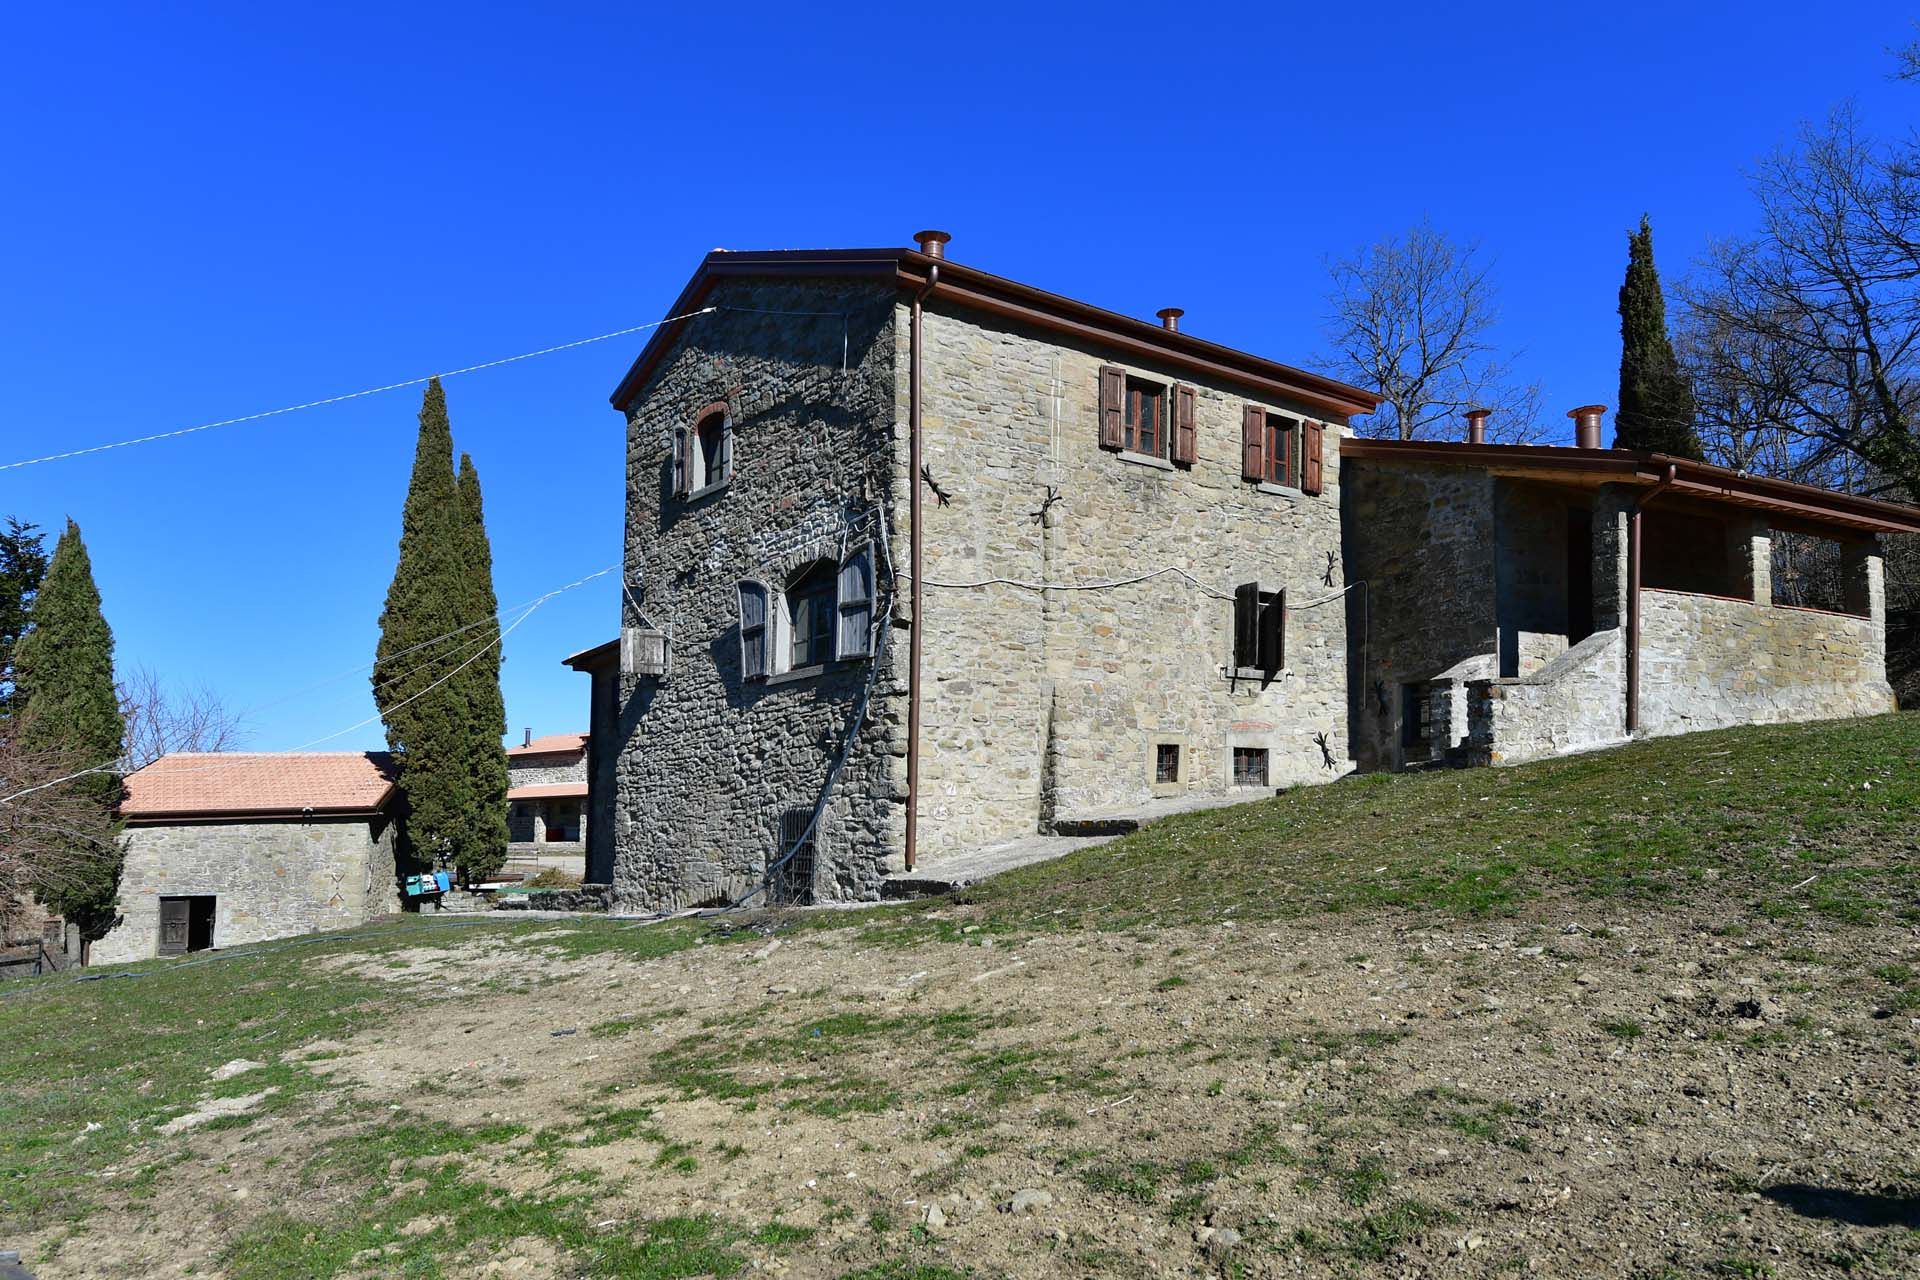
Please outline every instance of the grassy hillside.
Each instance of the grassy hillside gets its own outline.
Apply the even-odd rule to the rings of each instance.
[[[971,895],[1001,923],[1029,926],[1203,923],[1230,914],[1249,919],[1298,918],[1387,906],[1468,918],[1516,912],[1544,894],[1630,898],[1649,906],[1708,894],[1728,912],[1782,918],[1808,914],[1851,922],[1920,919],[1920,714],[1904,713],[1867,720],[1742,729],[1657,740],[1615,750],[1505,769],[1360,776],[1325,787],[1298,789],[1267,802],[1191,814],[1154,824],[1131,838],[990,881]]]
[[[1920,713],[1868,721],[1713,733],[1514,769],[1363,778],[1162,822],[1124,840],[989,882],[960,898],[863,911],[730,917],[639,927],[613,922],[395,920],[341,935],[0,987],[0,1244],[24,1243],[42,1278],[195,1273],[257,1278],[469,1275],[695,1277],[766,1268],[798,1279],[935,1280],[1030,1274],[1588,1274],[1896,1275],[1919,1259],[1920,1167],[1893,1152],[1915,1113],[1920,1040]],[[1845,1191],[1873,1222],[1841,1226],[1784,1206]],[[1026,1190],[1051,1197],[1030,1215],[999,1211]]]

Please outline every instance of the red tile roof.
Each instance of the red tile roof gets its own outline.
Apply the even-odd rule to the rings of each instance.
[[[507,750],[508,757],[554,754],[578,754],[586,749],[588,735],[584,733],[565,733],[536,737],[529,743],[512,747]]]
[[[532,784],[510,788],[507,798],[511,801],[551,798],[584,797],[589,794],[588,784],[582,781],[541,784]]]
[[[339,753],[171,753],[126,777],[120,814],[134,826],[178,818],[299,816],[304,813],[332,815],[370,815],[382,810],[393,796],[397,768],[388,752]]]

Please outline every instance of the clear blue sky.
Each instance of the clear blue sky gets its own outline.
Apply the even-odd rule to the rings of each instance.
[[[1140,316],[1180,304],[1191,333],[1301,364],[1319,350],[1325,262],[1425,216],[1496,255],[1506,337],[1556,409],[1614,398],[1624,233],[1646,209],[1668,274],[1751,220],[1743,171],[1805,121],[1851,95],[1880,129],[1904,131],[1920,106],[1920,88],[1889,83],[1887,49],[1910,38],[1909,13],[1887,4],[1482,5],[1467,20],[1425,4],[1087,7],[887,6],[856,15],[784,5],[415,6],[19,6],[9,13],[0,88],[0,462],[199,423],[447,369],[658,319],[706,249],[902,243],[923,225],[950,229],[955,259]],[[285,696],[371,658],[410,461],[418,392],[403,391],[244,426],[0,474],[0,515],[83,525],[123,664],[145,664],[248,709],[253,747],[291,748],[372,715],[364,673]],[[619,560],[622,426],[605,398],[640,344],[627,338],[448,382],[455,435],[482,471],[502,602],[519,601]],[[618,625],[611,577],[550,603],[509,638],[504,676],[511,732],[585,728],[587,681],[557,664]],[[329,745],[378,746],[377,722]]]

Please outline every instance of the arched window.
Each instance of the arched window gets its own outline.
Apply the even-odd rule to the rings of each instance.
[[[789,636],[788,670],[825,664],[834,657],[834,643],[838,566],[831,561],[822,560],[803,568],[788,584],[785,595]]]
[[[730,416],[725,402],[715,402],[696,412],[691,426],[676,428],[673,447],[674,488],[676,496],[685,498],[705,494],[729,482],[732,474],[732,433]]]

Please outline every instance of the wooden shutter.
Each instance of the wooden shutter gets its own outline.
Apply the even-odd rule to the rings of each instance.
[[[1099,446],[1104,449],[1121,450],[1124,444],[1124,406],[1126,390],[1125,372],[1121,367],[1108,365],[1100,369]]]
[[[1317,495],[1322,492],[1323,480],[1323,428],[1320,422],[1308,421],[1303,426],[1303,474],[1301,487],[1308,495]]]
[[[1285,666],[1286,593],[1284,589],[1263,599],[1259,607],[1258,636],[1259,668],[1270,677],[1279,673]]]
[[[744,579],[739,585],[741,667],[743,679],[765,679],[769,674],[768,588],[763,583]]]
[[[838,583],[838,620],[835,655],[842,659],[870,656],[872,651],[873,605],[872,559],[870,546],[863,544],[848,554],[840,563]]]
[[[1247,405],[1243,410],[1243,479],[1261,481],[1266,479],[1266,414],[1259,406]]]
[[[707,477],[707,484],[730,481],[733,473],[733,430],[730,416],[722,418],[720,429],[721,433],[721,441],[718,460],[718,476]]]
[[[1172,461],[1189,466],[1195,463],[1197,456],[1196,424],[1197,394],[1195,387],[1177,383],[1174,389],[1174,421],[1172,441]]]
[[[685,426],[674,428],[671,463],[672,475],[672,493],[675,498],[686,497],[691,491],[690,485],[692,433]]]
[[[1259,649],[1259,584],[1255,582],[1237,586],[1234,593],[1234,630],[1232,664],[1235,669],[1250,669],[1256,666]]]

